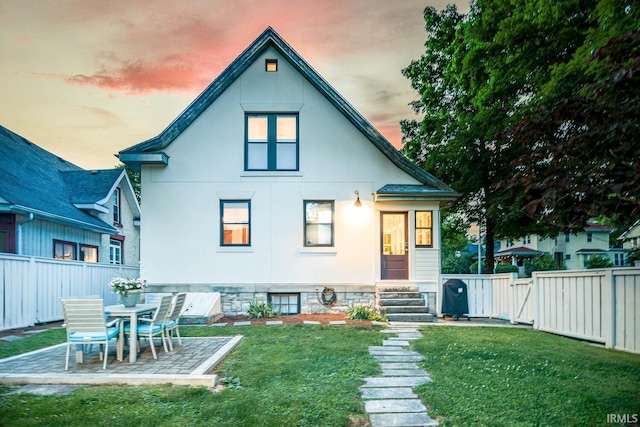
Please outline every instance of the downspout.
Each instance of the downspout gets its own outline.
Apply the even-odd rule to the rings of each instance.
[[[34,217],[34,214],[30,212],[25,220],[18,222],[17,233],[18,233],[17,240],[18,245],[17,252],[18,255],[22,255],[22,225],[27,223],[33,221]]]

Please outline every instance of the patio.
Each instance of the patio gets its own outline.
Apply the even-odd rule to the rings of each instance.
[[[174,339],[174,351],[165,353],[159,340],[155,340],[159,358],[155,361],[147,341],[143,340],[141,350],[135,363],[130,363],[127,357],[121,363],[116,360],[115,345],[110,346],[106,371],[102,369],[102,362],[98,357],[99,346],[95,345],[85,353],[84,363],[76,364],[74,354],[70,356],[69,371],[63,370],[66,353],[66,343],[0,360],[0,383],[10,385],[35,384],[86,384],[97,385],[118,384],[135,385],[166,384],[214,387],[217,382],[217,375],[210,373],[242,339],[241,334],[231,337],[182,338],[183,345],[179,345]],[[125,355],[129,354],[126,347]]]

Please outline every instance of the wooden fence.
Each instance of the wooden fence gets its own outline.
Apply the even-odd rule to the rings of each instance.
[[[470,317],[488,317],[508,320],[512,323],[530,323],[536,329],[604,344],[608,348],[640,353],[640,268],[617,268],[613,269],[535,272],[531,279],[517,279],[512,274],[488,275],[441,275],[441,284],[452,277],[467,283]]]
[[[100,295],[105,301],[105,305],[117,303],[117,296],[111,293],[107,284],[114,276],[129,277],[139,277],[139,268],[130,266],[63,261],[53,259],[2,254],[0,258],[0,281],[2,288],[0,295],[0,330],[32,326],[38,323],[57,321],[63,318],[60,298],[67,296]]]

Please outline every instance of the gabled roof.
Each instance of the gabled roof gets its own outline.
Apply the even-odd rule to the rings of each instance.
[[[505,249],[495,253],[494,256],[498,257],[505,256],[536,256],[544,254],[544,252],[525,247],[516,247]]]
[[[89,200],[87,191],[83,182],[91,173],[41,148],[29,141],[1,126],[0,127],[0,169],[2,177],[0,181],[0,212],[9,212],[33,215],[49,221],[66,224],[103,233],[112,233],[117,232],[112,226],[80,209],[74,204],[74,200],[85,199],[90,203],[97,203],[100,199]],[[111,177],[115,174],[104,173]]]
[[[120,160],[139,171],[141,164],[168,164],[168,157],[161,151],[170,144],[191,124],[268,48],[274,48],[300,73],[336,108],[387,157],[398,167],[420,182],[436,190],[440,190],[442,195],[456,196],[455,191],[441,181],[417,166],[396,149],[359,113],[269,26],[257,39],[228,66],[165,130],[155,137],[121,151],[119,155]]]

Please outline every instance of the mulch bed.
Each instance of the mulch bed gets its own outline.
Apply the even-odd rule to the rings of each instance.
[[[352,320],[347,318],[345,313],[332,313],[330,314],[308,314],[286,315],[268,318],[251,319],[246,316],[225,316],[215,322],[216,323],[224,323],[233,324],[234,322],[247,321],[251,321],[252,325],[265,325],[267,321],[282,321],[284,325],[303,324],[304,321],[318,321],[322,324],[328,325],[330,321],[346,321],[347,324],[352,325],[370,326],[372,321],[364,320]]]
[[[282,321],[284,325],[303,324],[304,321],[319,321],[321,324],[328,325],[330,321],[345,321],[349,325],[371,326],[371,322],[367,320],[355,320],[347,319],[345,313],[333,313],[329,314],[304,314],[281,316],[268,318],[250,319],[246,316],[227,316],[223,317],[214,323],[226,323],[230,324],[241,321],[251,321],[252,325],[265,325],[267,321]],[[0,338],[12,335],[18,336],[28,331],[61,327],[62,321],[39,324],[31,327],[10,329],[0,331]]]

